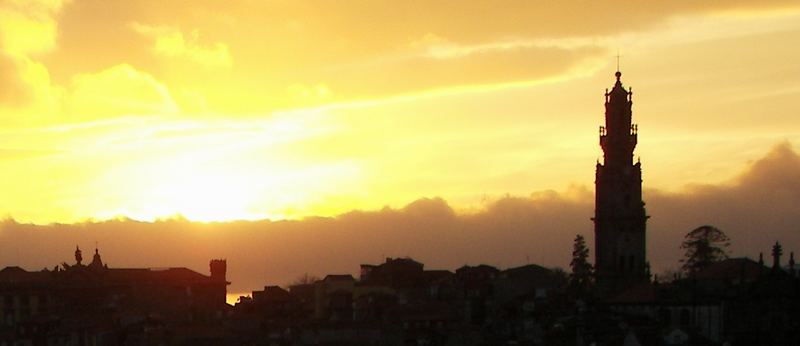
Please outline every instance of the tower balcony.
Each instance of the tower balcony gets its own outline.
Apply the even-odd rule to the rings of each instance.
[[[628,141],[631,146],[631,150],[637,145],[638,141],[638,125],[634,124],[630,128]],[[604,126],[599,126],[599,143],[601,147],[605,150],[608,137],[608,129]]]
[[[599,143],[601,147],[601,148],[605,148],[605,146],[607,135],[607,130],[605,126],[600,126],[599,129]]]

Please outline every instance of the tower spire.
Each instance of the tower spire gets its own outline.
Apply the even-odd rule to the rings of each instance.
[[[89,266],[93,268],[103,268],[103,263],[97,246],[96,244],[95,251],[92,261]]]
[[[605,115],[605,125],[600,127],[599,143],[603,151],[603,162],[596,165],[596,202],[594,222],[595,228],[595,265],[598,285],[602,293],[612,294],[630,285],[647,280],[646,235],[646,214],[642,200],[641,173],[641,164],[633,160],[634,150],[638,140],[638,126],[632,123],[632,107],[631,92],[624,88],[621,81],[621,73],[618,69],[614,74],[616,81],[611,90],[606,92]],[[616,61],[619,65],[619,53]]]

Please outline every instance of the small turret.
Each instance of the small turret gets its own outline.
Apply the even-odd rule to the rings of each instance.
[[[788,265],[789,265],[789,273],[793,276],[795,276],[795,270],[794,268],[795,264],[793,252],[790,252],[790,257]]]

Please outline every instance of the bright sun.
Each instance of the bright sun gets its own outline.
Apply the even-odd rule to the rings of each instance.
[[[194,153],[166,154],[159,159],[135,164],[136,168],[126,172],[126,186],[118,186],[121,197],[119,207],[106,206],[108,211],[101,218],[129,216],[135,219],[151,221],[160,218],[167,218],[179,215],[193,221],[211,222],[216,221],[271,219],[289,219],[312,212],[316,215],[330,215],[336,212],[325,201],[326,196],[335,193],[336,189],[356,181],[359,177],[358,168],[349,163],[318,164],[304,164],[298,166],[276,159],[261,157],[259,161],[251,157],[257,153],[229,155],[210,159],[206,157],[199,158]]]
[[[260,179],[235,171],[230,168],[220,168],[212,169],[180,169],[170,172],[163,172],[158,182],[149,185],[142,193],[148,196],[142,196],[149,202],[140,212],[142,218],[152,218],[173,216],[178,214],[190,220],[197,221],[250,220],[268,217],[265,212],[269,206],[265,204],[258,208],[256,203],[260,200],[264,203],[264,198],[259,195],[263,184],[257,184],[259,180],[264,181],[266,177]]]
[[[252,186],[248,186],[252,179],[230,172],[204,172],[175,181],[169,182],[160,187],[161,200],[163,204],[160,208],[161,212],[154,211],[154,215],[164,215],[164,212],[171,212],[179,214],[191,220],[200,221],[234,220],[241,219],[255,219],[264,217],[263,213],[257,213],[254,209],[257,195]]]

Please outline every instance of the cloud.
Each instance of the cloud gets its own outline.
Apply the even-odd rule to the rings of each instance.
[[[18,116],[7,120],[7,124],[21,122],[25,116],[19,116],[20,111],[47,112],[57,107],[60,90],[56,87],[52,86],[47,68],[34,57],[53,51],[56,47],[57,27],[56,16],[66,1],[42,0],[40,1],[0,1],[0,91],[0,110],[5,109]]]
[[[752,258],[762,251],[768,252],[775,240],[782,242],[787,251],[800,250],[800,235],[795,229],[800,220],[800,181],[796,178],[800,172],[800,158],[787,141],[773,147],[767,155],[751,164],[741,175],[729,183],[717,185],[694,185],[679,193],[648,191],[646,199],[651,217],[650,223],[661,227],[650,233],[651,255],[657,258],[674,255],[683,234],[702,224],[713,224],[728,234],[732,241],[731,251],[738,256],[748,255]]]
[[[80,119],[121,115],[165,115],[177,113],[180,109],[173,99],[168,88],[149,74],[142,72],[127,64],[120,64],[96,73],[78,75],[73,78],[66,101],[66,110],[70,117]]]
[[[593,191],[582,186],[564,192],[545,191],[526,197],[505,197],[488,203],[484,209],[469,213],[457,213],[441,198],[422,198],[400,209],[385,208],[377,211],[354,211],[331,218],[308,218],[303,220],[212,223],[194,223],[181,219],[148,223],[124,219],[68,225],[38,226],[5,221],[0,232],[0,263],[19,264],[31,269],[54,265],[71,258],[71,247],[63,245],[77,243],[86,247],[98,240],[105,261],[112,267],[187,266],[204,273],[210,258],[227,257],[232,292],[242,292],[270,284],[285,284],[305,272],[320,275],[330,273],[356,273],[359,263],[377,263],[387,256],[410,256],[422,261],[430,268],[454,269],[464,264],[485,263],[505,267],[533,262],[549,266],[567,267],[574,234],[582,234],[592,241]],[[775,240],[781,241],[787,251],[800,250],[800,235],[795,231],[800,219],[800,186],[796,178],[800,172],[800,156],[783,142],[761,159],[751,164],[737,179],[725,184],[696,186],[678,194],[647,190],[645,198],[651,219],[648,224],[648,255],[656,273],[667,267],[676,267],[681,254],[679,247],[685,233],[700,225],[713,223],[732,238],[731,252],[735,256],[757,256],[759,251],[767,251]],[[11,249],[21,249],[21,263],[15,262],[16,252]]]
[[[287,87],[287,92],[292,98],[301,102],[306,102],[310,100],[315,102],[326,101],[331,98],[332,92],[324,83],[318,83],[315,85],[306,85],[297,83]]]
[[[318,72],[314,77],[323,80],[342,99],[362,99],[379,98],[389,95],[404,95],[411,96],[446,90],[492,88],[502,84],[520,83],[532,83],[583,73],[590,66],[596,65],[604,50],[598,47],[584,47],[572,49],[564,49],[552,47],[538,47],[526,45],[513,45],[500,48],[437,47],[425,51],[367,65],[351,64],[332,65]]]
[[[54,0],[45,0],[23,1],[6,0],[0,2],[0,45],[6,53],[17,55],[41,54],[53,50],[56,44],[57,23],[55,17],[66,1]]]
[[[59,153],[59,151],[53,150],[35,150],[27,149],[5,148],[0,148],[0,161],[11,160],[15,160],[26,159],[44,156],[47,156]]]
[[[0,83],[0,106],[14,108],[28,104],[32,101],[33,97],[28,86],[20,75],[20,62],[10,56],[4,54],[0,54]]]
[[[209,109],[228,114],[256,112],[421,93],[432,89],[462,89],[583,76],[579,71],[593,70],[610,62],[610,48],[618,36],[669,29],[676,17],[792,8],[796,3],[781,0],[753,2],[747,1],[714,2],[666,1],[634,3],[627,1],[613,1],[600,4],[570,3],[555,5],[541,1],[509,1],[500,6],[490,1],[441,1],[409,4],[385,1],[353,1],[344,6],[336,2],[300,1],[287,2],[215,1],[195,1],[192,6],[154,1],[118,2],[84,2],[72,4],[59,21],[61,49],[52,54],[54,80],[69,79],[71,75],[126,63],[149,73],[175,90],[191,86],[202,96]]]
[[[0,3],[0,110],[6,127],[65,121],[90,120],[130,114],[173,114],[180,110],[166,85],[151,74],[143,71],[124,61],[117,61],[97,69],[71,71],[65,79],[61,75],[54,81],[51,77],[51,70],[62,71],[59,43],[64,43],[58,32],[63,27],[62,14],[70,1],[50,0],[25,1],[5,0]],[[213,66],[231,66],[231,60],[227,46],[221,43],[206,45],[200,44],[198,31],[186,35],[169,27],[150,27],[139,25],[138,28],[153,36],[155,54],[178,58],[185,58],[201,64]],[[177,100],[191,110],[201,112],[205,110],[205,100],[202,94],[187,88],[179,88],[176,94]],[[103,50],[116,46],[110,45],[97,50],[91,49],[86,60],[93,60],[97,57],[107,55]],[[77,42],[66,39],[68,54],[74,46],[86,47],[86,37]],[[70,23],[66,27],[70,33],[73,27]]]
[[[202,65],[213,66],[230,67],[233,61],[227,45],[221,42],[216,42],[212,44],[201,44],[199,30],[193,30],[189,34],[185,34],[176,28],[164,26],[151,26],[134,22],[131,24],[131,28],[138,33],[148,36],[154,39],[154,44],[152,49],[155,54],[170,58],[182,58]]]

